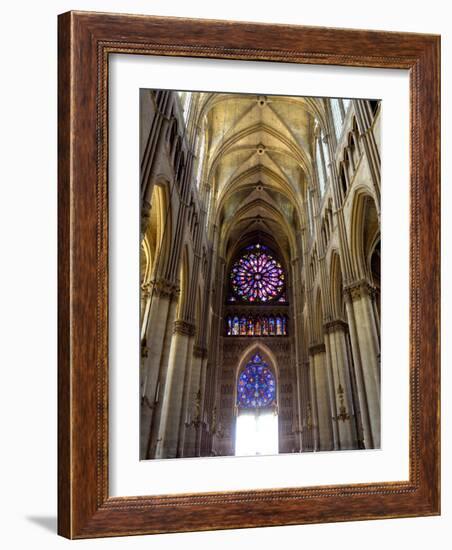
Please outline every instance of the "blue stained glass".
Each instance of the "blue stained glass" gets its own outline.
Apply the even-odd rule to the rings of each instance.
[[[276,318],[276,335],[282,335],[282,326],[281,319],[278,315]]]
[[[261,334],[261,321],[259,317],[257,317],[255,321],[254,331],[254,335],[256,336],[260,336]]]
[[[274,317],[271,316],[269,319],[269,335],[275,335],[275,321]]]
[[[269,316],[258,316],[251,315],[246,318],[243,314],[239,319],[239,315],[229,315],[226,319],[226,336],[249,336],[253,337],[266,336],[286,336],[288,333],[288,319],[286,315],[279,315],[274,316],[273,314]]]
[[[267,364],[257,352],[242,370],[238,378],[237,393],[237,406],[245,408],[263,408],[268,407],[275,401],[276,391],[276,383],[273,373]]]
[[[243,301],[251,303],[265,303],[279,297],[284,290],[285,282],[285,276],[281,265],[270,253],[269,249],[266,246],[259,244],[246,247],[244,252],[241,256],[233,265],[230,274],[231,286],[234,294]]]
[[[243,315],[240,319],[240,335],[246,335],[247,329],[247,322],[245,317]]]

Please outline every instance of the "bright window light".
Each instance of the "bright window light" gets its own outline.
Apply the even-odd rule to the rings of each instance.
[[[235,456],[264,455],[273,455],[278,454],[278,416],[272,411],[256,414],[239,414],[237,418]]]

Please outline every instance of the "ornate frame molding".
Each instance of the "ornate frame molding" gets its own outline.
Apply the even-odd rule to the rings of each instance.
[[[58,164],[59,252],[58,390],[59,408],[58,532],[65,537],[75,538],[263,526],[440,514],[439,379],[439,297],[440,194],[439,141],[440,37],[431,35],[279,25],[83,12],[69,12],[59,16],[59,159]],[[136,497],[109,497],[108,486],[108,172],[108,56],[115,53],[197,57],[405,69],[410,70],[411,137],[410,318],[410,481],[262,490]]]

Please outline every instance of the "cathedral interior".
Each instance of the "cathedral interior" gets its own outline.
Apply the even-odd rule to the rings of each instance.
[[[271,454],[380,448],[380,101],[374,100],[140,90],[141,271],[140,459]]]

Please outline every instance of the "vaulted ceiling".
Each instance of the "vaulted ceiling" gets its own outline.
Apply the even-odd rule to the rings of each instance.
[[[315,127],[322,114],[322,100],[305,98],[233,94],[202,94],[198,124],[199,129],[206,133],[206,153],[208,157],[203,177],[211,189],[215,220],[219,228],[226,254],[237,246],[248,233],[261,232],[271,235],[283,250],[289,252],[295,229],[302,221],[303,211],[302,206],[306,192],[306,186],[312,174],[312,146]]]

